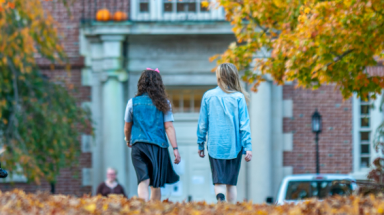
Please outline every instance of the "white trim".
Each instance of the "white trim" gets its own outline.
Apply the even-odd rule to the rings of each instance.
[[[81,150],[83,153],[87,153],[92,151],[92,136],[90,135],[83,134],[81,137]]]
[[[293,149],[293,133],[285,133],[283,134],[284,142],[284,151],[292,151]]]
[[[291,166],[284,166],[283,169],[283,173],[284,177],[287,176],[294,174],[293,173],[293,167]]]
[[[289,117],[289,118],[293,117],[293,100],[283,100],[283,117]]]
[[[195,0],[196,6],[196,12],[177,12],[177,6],[178,0],[172,0],[173,6],[173,12],[164,12],[164,0],[149,0],[149,12],[143,13],[139,11],[139,0],[131,0],[131,19],[135,21],[160,21],[164,20],[175,21],[187,21],[208,20],[206,21],[213,20],[225,20],[225,17],[223,8],[214,6],[209,8],[208,12],[201,12],[200,9],[201,4],[201,0]],[[214,4],[215,0],[210,3]]]
[[[82,86],[91,86],[92,84],[92,73],[90,69],[91,68],[83,68],[81,71],[81,82]]]
[[[82,168],[82,186],[91,186],[92,184],[92,168]]]
[[[369,151],[370,165],[372,165],[372,161],[379,155],[375,150],[372,142],[374,137],[374,134],[378,126],[382,123],[383,117],[383,113],[379,109],[381,102],[381,95],[377,95],[377,99],[371,102],[374,105],[374,108],[370,108],[368,118],[369,116],[369,127],[361,127],[361,104],[369,104],[370,102],[361,102],[355,93],[352,100],[352,110],[353,120],[352,118],[353,126],[352,130],[353,146],[353,170],[351,174],[353,176],[358,180],[365,180],[367,175],[371,168],[362,168],[360,163],[362,155],[361,152],[361,142],[360,133],[365,131],[370,132],[370,136],[369,140],[370,146]]]

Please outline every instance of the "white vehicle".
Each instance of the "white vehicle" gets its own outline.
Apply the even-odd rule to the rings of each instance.
[[[354,178],[348,175],[336,174],[303,174],[297,175],[286,176],[283,180],[277,195],[277,198],[275,203],[280,205],[288,203],[297,203],[309,198],[315,198],[322,199],[330,196],[337,195],[351,195],[357,187]],[[267,203],[273,203],[273,198],[267,198]]]

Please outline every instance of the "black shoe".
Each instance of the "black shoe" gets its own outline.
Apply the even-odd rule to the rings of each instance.
[[[220,193],[216,195],[216,198],[218,202],[224,202],[225,200],[225,195],[221,193]]]

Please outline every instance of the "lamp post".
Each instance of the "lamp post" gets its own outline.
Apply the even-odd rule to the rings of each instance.
[[[320,173],[319,160],[319,148],[318,144],[319,138],[319,133],[321,133],[322,129],[322,121],[320,113],[316,109],[312,116],[312,132],[316,134],[315,138],[316,146],[316,173],[318,174]]]

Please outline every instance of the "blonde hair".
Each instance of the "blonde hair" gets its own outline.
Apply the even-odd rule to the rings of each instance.
[[[221,89],[225,92],[228,93],[239,92],[243,94],[247,102],[249,102],[249,96],[247,92],[245,91],[240,82],[240,80],[237,68],[234,64],[228,63],[224,63],[220,65],[219,65],[216,70],[216,75],[218,80],[218,84]]]

